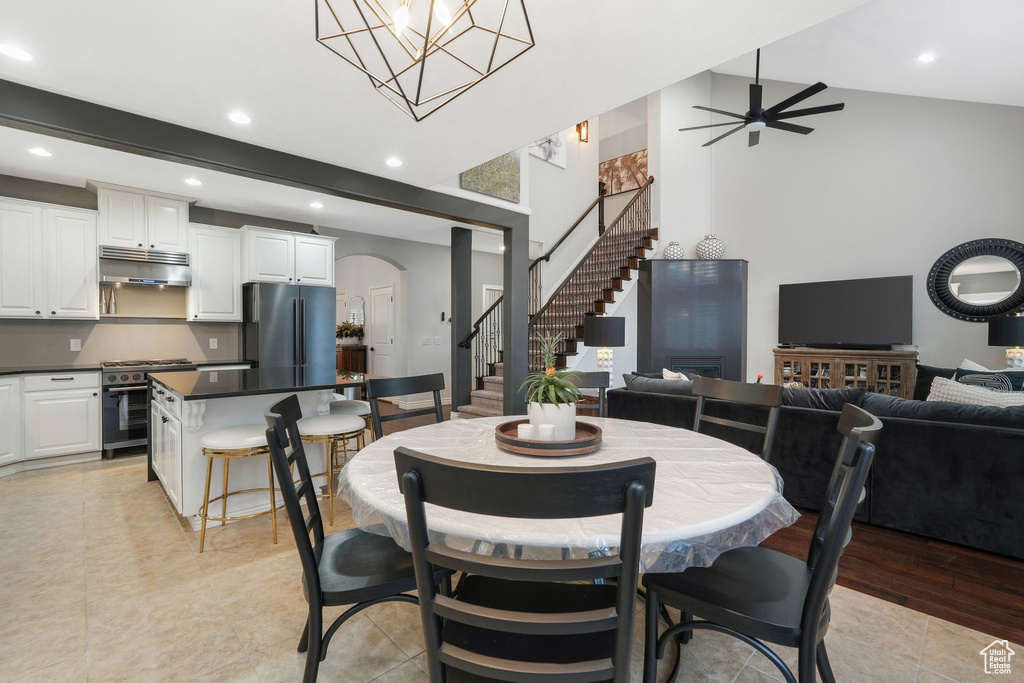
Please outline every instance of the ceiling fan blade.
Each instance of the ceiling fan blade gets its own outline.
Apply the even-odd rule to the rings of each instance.
[[[777,114],[771,117],[775,120],[779,120],[803,116],[806,116],[844,110],[845,103],[837,103],[839,104],[825,105],[790,111]]]
[[[751,131],[748,135],[748,147],[756,146],[759,142],[759,137],[760,131]]]
[[[744,128],[746,124],[740,124],[735,128],[717,137],[702,145],[702,147],[706,147],[711,145],[736,132]]]
[[[750,84],[749,89],[749,116],[757,116],[761,114],[762,110],[762,86],[758,84]]]
[[[746,120],[746,116],[730,112],[697,105],[696,104],[693,108],[720,114],[725,115],[736,118]]]
[[[680,131],[686,131],[702,129],[725,126],[732,126],[736,125],[736,121],[731,121],[727,122],[700,126],[683,128],[677,129]]]
[[[789,132],[806,135],[813,131],[813,128],[772,120],[770,120],[766,123],[766,127],[782,130]]]
[[[765,110],[765,113],[773,116],[786,109],[828,88],[824,83],[819,82]]]

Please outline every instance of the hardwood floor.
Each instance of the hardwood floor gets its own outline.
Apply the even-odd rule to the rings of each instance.
[[[841,560],[838,584],[955,623],[1017,642],[1024,642],[1024,561],[925,538],[920,536],[855,522],[851,542]],[[801,511],[802,517],[797,523],[772,535],[762,545],[805,559],[811,536],[818,517],[816,512]]]

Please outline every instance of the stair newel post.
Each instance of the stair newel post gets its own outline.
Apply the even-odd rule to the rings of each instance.
[[[605,231],[605,197],[607,193],[607,187],[605,182],[599,180],[599,192],[598,215],[598,236],[602,235]]]

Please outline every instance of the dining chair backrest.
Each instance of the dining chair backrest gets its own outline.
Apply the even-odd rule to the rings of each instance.
[[[694,425],[694,431],[700,432],[702,424],[709,423],[732,429],[763,434],[759,455],[766,461],[770,459],[778,418],[782,395],[782,387],[778,385],[747,383],[701,377],[696,377],[693,382],[693,393],[697,398]],[[721,401],[768,408],[768,416],[765,425],[756,424],[705,414],[707,397]]]
[[[613,680],[617,683],[628,681],[644,509],[652,504],[656,462],[649,458],[584,467],[508,467],[458,462],[420,453],[403,447],[394,451],[400,489],[404,494],[428,658],[431,668],[438,669],[440,663],[498,680]],[[576,559],[528,560],[484,555],[452,549],[429,540],[425,507],[427,503],[446,508],[485,515],[526,519],[569,519],[622,513],[620,550],[616,556]],[[484,576],[515,581],[564,582],[617,578],[615,608],[575,612],[541,613],[485,608],[437,594],[432,581],[432,565]],[[614,654],[611,659],[576,663],[580,678],[566,677],[565,664],[532,663],[529,675],[510,677],[510,669],[495,660],[441,643],[441,618],[496,631],[545,635],[595,634],[614,630]]]
[[[444,421],[440,392],[445,389],[444,376],[441,372],[435,374],[395,378],[368,379],[366,385],[366,394],[370,404],[372,425],[375,439],[383,437],[382,422],[411,418],[418,416],[434,414],[437,423]],[[381,415],[378,400],[382,398],[411,395],[422,393],[432,393],[433,407],[413,410],[391,415]]]
[[[318,558],[318,551],[324,540],[324,530],[318,502],[317,492],[312,480],[298,428],[298,421],[303,417],[297,395],[291,395],[270,407],[265,414],[269,426],[266,433],[273,466],[302,565],[306,588],[312,594],[319,594],[321,590]],[[294,483],[292,467],[297,471],[299,484]],[[301,503],[304,499],[307,515],[303,515]],[[310,532],[314,536],[311,543]]]
[[[574,372],[569,374],[567,379],[581,389],[598,389],[599,411],[599,417],[606,417],[606,391],[610,384],[610,373],[602,371],[596,372]]]
[[[875,416],[852,404],[846,404],[841,414],[838,429],[843,438],[833,468],[826,494],[810,544],[807,563],[813,573],[802,613],[801,638],[806,639],[809,647],[814,647],[824,612],[827,598],[838,576],[838,563],[852,536],[851,526],[857,506],[864,498],[866,484],[875,453],[875,444],[883,425]]]

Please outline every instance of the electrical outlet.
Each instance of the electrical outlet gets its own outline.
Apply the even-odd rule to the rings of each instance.
[[[209,348],[212,350],[216,350],[218,347],[218,339],[216,338],[210,338],[209,341]]]
[[[431,341],[430,337],[423,337],[421,341],[422,346],[423,345],[430,345]]]
[[[441,337],[439,336],[435,336],[434,339],[434,345],[441,345]]]
[[[70,352],[81,352],[81,339],[70,339]]]

